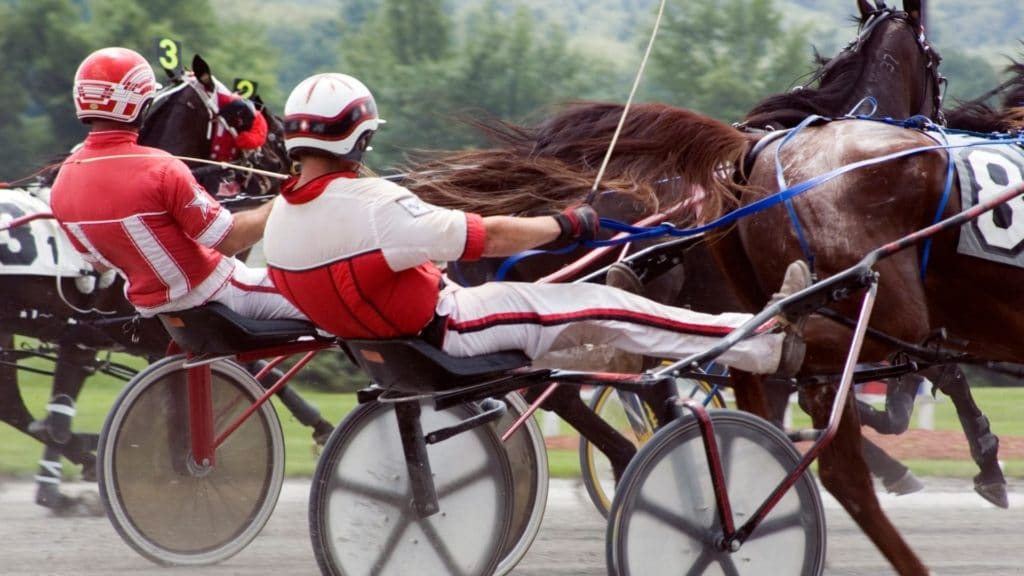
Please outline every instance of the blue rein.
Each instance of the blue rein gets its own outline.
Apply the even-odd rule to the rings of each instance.
[[[600,219],[601,227],[616,232],[625,232],[624,236],[606,240],[594,240],[573,244],[557,250],[543,250],[537,249],[521,252],[505,260],[496,273],[495,280],[502,281],[510,269],[525,258],[543,253],[560,255],[571,252],[581,245],[589,248],[621,245],[637,241],[663,236],[685,237],[704,233],[733,223],[742,218],[781,204],[786,205],[806,257],[813,267],[814,258],[791,203],[793,198],[817,186],[858,169],[926,152],[990,145],[994,143],[1024,145],[1024,137],[1009,139],[990,140],[954,145],[949,145],[945,131],[923,116],[917,116],[904,120],[882,119],[859,116],[852,118],[878,121],[908,128],[937,130],[941,136],[942,144],[913,148],[845,165],[790,187],[786,185],[778,155],[776,159],[777,180],[781,191],[729,212],[715,220],[704,225],[680,229],[669,223],[652,226],[634,226],[617,220],[605,218]],[[937,222],[947,205],[951,192],[954,173],[954,166],[951,156],[948,162],[944,193],[936,212]],[[829,119],[811,115],[789,133],[780,144],[780,150],[796,133],[815,121]],[[921,270],[923,278],[931,246],[930,240],[924,247]]]

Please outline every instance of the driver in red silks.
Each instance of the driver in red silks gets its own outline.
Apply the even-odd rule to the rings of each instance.
[[[268,129],[266,121],[251,101],[228,91],[218,84],[217,100],[218,114],[225,122],[216,121],[211,146],[211,159],[223,162],[232,162],[244,153],[259,149],[266,141]],[[225,123],[235,131],[235,136],[226,128]]]

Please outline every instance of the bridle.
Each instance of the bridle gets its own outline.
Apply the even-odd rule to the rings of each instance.
[[[931,89],[935,120],[940,124],[945,124],[943,110],[944,88],[947,84],[947,79],[941,75],[938,68],[942,58],[927,40],[923,29],[917,32],[910,23],[910,15],[906,12],[886,6],[884,2],[876,2],[878,8],[868,14],[867,18],[860,24],[858,35],[836,56],[830,59],[813,73],[805,84],[792,88],[798,91],[819,81],[837,66],[844,56],[852,56],[861,51],[880,24],[891,19],[903,21],[914,35],[918,47],[925,60],[926,83]]]
[[[208,120],[205,132],[205,141],[212,146],[215,126],[219,123],[221,127],[233,136],[237,136],[237,132],[220,114],[216,91],[210,92],[195,74],[189,72],[173,77],[174,84],[160,91],[155,97],[148,113],[151,114],[169,101],[172,96],[182,91],[191,89],[207,113]],[[256,168],[262,155],[271,156],[284,167],[288,167],[289,161],[286,154],[282,157],[276,147],[275,137],[272,133],[268,135],[268,140],[260,150],[244,155],[240,162],[234,163],[245,175],[242,185],[246,187],[252,177],[258,178],[261,194],[266,193],[272,185],[271,181],[258,174],[259,170],[245,170],[249,168]],[[223,170],[223,165],[210,164],[192,169],[193,175],[199,178],[208,173]],[[261,110],[257,109],[256,114],[262,114]]]

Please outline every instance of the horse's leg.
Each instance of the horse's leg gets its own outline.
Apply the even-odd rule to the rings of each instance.
[[[18,387],[17,366],[0,364],[0,420],[7,423],[16,429],[26,434],[31,435],[27,428],[34,419],[26,405]],[[0,351],[7,350],[13,350],[14,340],[11,334],[0,333]],[[0,354],[6,360],[13,361],[13,359],[8,359],[6,355]]]
[[[1006,481],[998,462],[999,439],[991,431],[989,421],[974,401],[966,377],[959,365],[951,364],[940,367],[929,368],[925,373],[938,389],[950,396],[967,439],[972,457],[980,469],[979,474],[974,477],[974,485],[976,492],[988,501],[1002,508],[1009,508]]]
[[[730,377],[732,381],[734,394],[738,409],[757,415],[770,421],[774,421],[772,411],[769,407],[770,403],[763,384],[763,376],[736,370],[730,368]]]
[[[904,540],[880,507],[863,454],[859,420],[850,397],[847,402],[836,435],[822,450],[818,462],[818,470],[821,482],[843,507],[899,573],[904,576],[927,575],[928,570]],[[823,428],[827,425],[836,391],[832,386],[818,386],[801,389],[801,404],[811,415],[816,428]]]
[[[880,478],[887,491],[899,495],[905,495],[922,490],[924,486],[920,481],[907,467],[887,453],[867,438],[863,438],[862,448],[865,461],[872,474]]]
[[[71,432],[76,400],[86,378],[90,375],[95,356],[95,350],[80,347],[71,342],[64,342],[59,346],[50,402],[47,406],[46,419],[32,423],[32,430],[45,439],[45,446],[36,477],[37,484],[36,503],[51,509],[60,514],[78,514],[78,506],[83,503],[82,498],[66,496],[59,491],[62,475],[61,457],[66,452],[75,452],[74,447],[82,448],[79,443],[71,440],[79,440]],[[79,452],[84,476],[92,476],[96,458],[89,459]],[[92,514],[97,510],[87,502],[85,512]]]
[[[29,428],[34,419],[21,394],[17,379],[17,368],[12,365],[0,365],[0,420],[10,425],[19,431],[45,444],[48,438],[45,433],[35,433]],[[93,435],[83,435],[73,434],[70,441],[63,447],[63,456],[70,461],[83,467],[83,477],[87,479],[91,474],[94,479],[96,442]],[[13,348],[13,335],[0,334],[0,351]]]
[[[552,411],[563,419],[590,442],[608,458],[612,466],[616,483],[619,479],[636,452],[636,447],[613,427],[600,417],[583,402],[576,387],[560,386],[540,404],[542,408]],[[532,387],[523,394],[528,404],[534,402],[543,390],[539,387]]]
[[[885,410],[878,410],[865,402],[857,400],[855,404],[862,425],[870,427],[882,434],[892,435],[901,434],[907,430],[913,410],[914,398],[923,379],[919,374],[909,374],[900,378],[887,380]],[[925,487],[908,468],[865,437],[863,445],[865,459],[873,475],[879,477],[888,492],[903,495],[919,491]]]
[[[326,442],[334,428],[332,424],[321,416],[319,409],[309,403],[296,391],[286,384],[277,391],[276,395],[294,417],[303,425],[313,429],[313,439],[318,446],[323,446]],[[284,374],[276,367],[267,374],[260,380],[260,384],[266,389],[272,387]],[[254,376],[268,363],[264,361],[257,361],[247,367]]]

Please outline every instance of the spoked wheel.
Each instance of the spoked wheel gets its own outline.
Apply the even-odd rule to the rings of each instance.
[[[697,575],[817,575],[823,572],[826,545],[825,516],[812,475],[806,470],[736,552],[723,551],[718,545],[722,535],[707,459],[696,419],[690,415],[665,425],[638,453],[625,472],[614,499],[610,515],[606,547],[610,575],[652,576],[683,573]],[[773,425],[751,414],[730,410],[710,411],[736,527],[742,525],[795,467],[800,458],[791,441]]]
[[[421,518],[412,505],[412,491],[393,404],[371,402],[359,406],[336,427],[322,453],[313,480],[310,505],[310,527],[314,551],[322,573],[337,576],[428,574],[477,575],[493,574],[509,549],[509,534],[514,516],[514,479],[508,456],[492,426],[482,425],[426,447],[438,500],[439,512]],[[463,405],[436,412],[429,404],[422,404],[420,418],[424,433],[452,426],[478,413],[475,406]]]
[[[658,425],[650,409],[644,403],[642,413],[630,420],[618,391],[611,387],[597,388],[589,402],[589,407],[624,436],[638,446],[642,446],[653,434]],[[589,441],[581,436],[579,444],[579,458],[583,483],[593,504],[603,516],[607,516],[615,489],[615,479],[610,460]],[[676,380],[680,398],[691,398],[703,402],[710,408],[725,408],[725,402],[721,393],[706,381],[680,378]]]
[[[183,355],[161,360],[137,375],[120,394],[106,420],[100,437],[99,454],[100,465],[99,482],[100,494],[113,525],[129,545],[155,563],[174,565],[205,565],[225,560],[243,549],[262,529],[276,504],[284,478],[284,444],[279,420],[271,403],[264,403],[215,450],[215,465],[207,468],[196,465],[191,455],[186,369],[182,367]],[[212,364],[211,392],[216,435],[230,425],[264,393],[262,387],[243,369],[234,363],[223,361]]]
[[[546,507],[549,482],[548,462],[543,434],[535,419],[531,417],[524,422],[523,426],[504,442],[504,448],[508,455],[515,487],[513,516],[505,554],[495,571],[496,576],[507,574],[522,560],[536,537],[541,525]],[[528,409],[528,405],[518,393],[510,393],[504,399],[508,406],[508,411],[495,425],[499,438]]]

